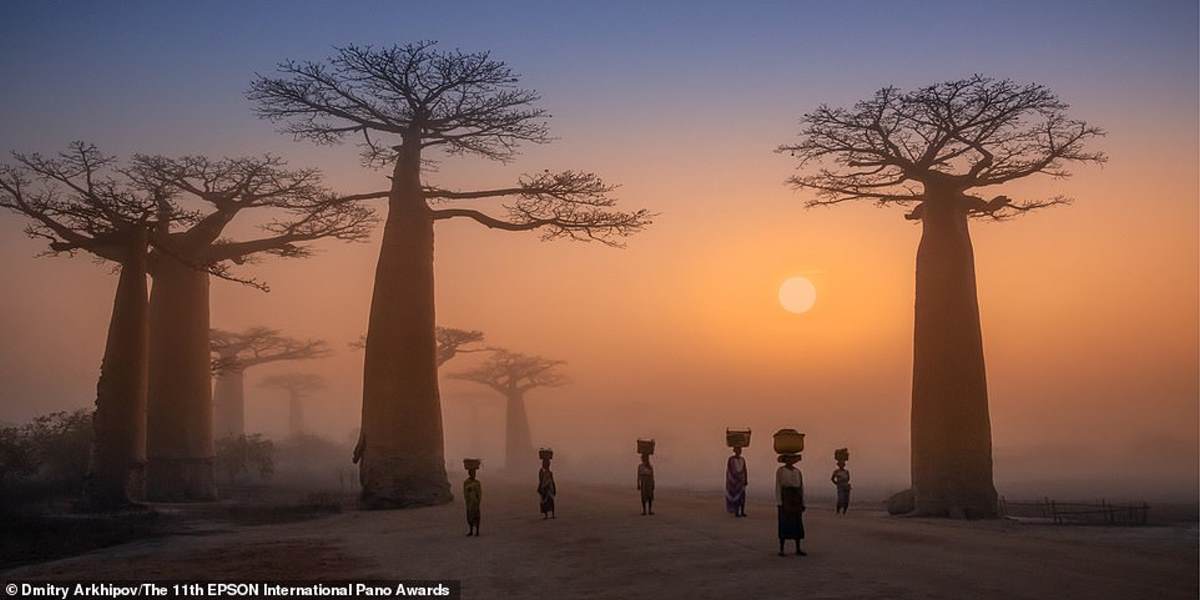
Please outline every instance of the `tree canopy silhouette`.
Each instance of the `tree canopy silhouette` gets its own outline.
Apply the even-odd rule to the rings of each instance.
[[[212,367],[216,377],[213,396],[213,423],[216,438],[245,435],[244,419],[245,411],[244,374],[246,370],[261,365],[276,362],[324,358],[332,355],[332,350],[323,339],[300,339],[286,336],[276,329],[258,326],[248,328],[240,332],[233,332],[216,329],[210,330],[210,348],[213,354]]]
[[[153,281],[150,304],[151,338],[147,496],[155,500],[185,501],[211,499],[215,494],[213,479],[212,391],[209,338],[209,274],[267,289],[264,283],[238,273],[236,268],[266,256],[297,258],[311,255],[311,242],[327,238],[345,241],[364,241],[376,219],[370,207],[340,198],[324,186],[318,170],[289,168],[284,161],[271,155],[216,159],[200,156],[173,157],[137,155],[130,173],[145,184],[165,187],[173,192],[178,201],[162,207],[178,226],[161,225],[155,235],[158,242],[148,264]],[[223,232],[242,215],[256,216],[263,235],[246,239],[231,239]]]
[[[1045,86],[976,76],[905,91],[889,86],[849,108],[821,106],[801,119],[800,141],[778,149],[799,159],[800,173],[787,180],[794,188],[813,193],[809,206],[835,205],[855,201],[911,207],[905,218],[921,221],[923,232],[917,255],[912,404],[912,481],[917,513],[932,515],[993,516],[996,510],[986,378],[968,217],[983,217],[1001,220],[1070,201],[1063,196],[1017,201],[1003,194],[987,199],[969,192],[1036,175],[1067,177],[1069,163],[1103,163],[1105,154],[1086,148],[1103,130],[1067,115],[1069,106]]]
[[[97,388],[94,417],[93,456],[87,499],[94,508],[112,508],[126,505],[142,496],[146,438],[145,420],[148,359],[147,253],[152,244],[151,233],[174,216],[161,214],[158,207],[172,200],[171,190],[138,180],[113,157],[102,154],[94,145],[76,142],[57,156],[14,154],[13,164],[0,164],[0,206],[28,219],[27,235],[46,241],[51,255],[85,252],[118,265],[120,271]]]
[[[323,358],[332,355],[332,350],[323,339],[301,339],[283,335],[279,330],[261,326],[256,326],[237,332],[215,329],[210,329],[210,347],[213,354],[212,368],[215,373],[232,370],[244,370],[251,367],[273,362]]]
[[[488,386],[506,398],[506,468],[512,469],[522,461],[530,461],[535,459],[524,397],[528,391],[542,387],[558,387],[569,383],[562,371],[565,361],[518,353],[497,348],[487,359],[475,367],[449,375],[454,379],[469,381]]]
[[[435,330],[436,344],[436,363],[439,368],[459,354],[480,352],[492,350],[490,348],[476,346],[484,340],[484,335],[481,331],[473,330],[466,330],[437,326]],[[364,349],[366,345],[366,335],[362,335],[358,340],[350,343],[350,347],[354,349]]]
[[[432,41],[381,47],[345,45],[324,61],[282,62],[273,75],[257,75],[247,91],[260,116],[280,124],[283,132],[322,144],[358,139],[365,166],[392,168],[389,190],[355,195],[347,199],[388,198],[389,210],[377,269],[367,336],[364,375],[363,438],[366,442],[360,466],[364,503],[372,508],[436,504],[452,499],[444,466],[444,447],[437,377],[433,272],[434,223],[463,217],[493,229],[512,231],[540,230],[544,239],[569,238],[616,245],[651,222],[647,210],[618,211],[612,185],[586,171],[538,172],[521,177],[510,187],[460,192],[425,183],[422,168],[429,163],[428,151],[502,161],[513,160],[520,144],[550,142],[546,111],[538,105],[538,93],[519,86],[519,79],[510,68],[487,53],[439,50]],[[499,200],[498,211],[460,205],[464,202]]]
[[[1069,175],[1065,165],[1072,162],[1104,162],[1104,153],[1087,150],[1086,143],[1103,134],[1102,129],[1067,116],[1069,106],[1045,86],[977,76],[933,85],[907,92],[888,86],[850,109],[822,106],[802,117],[800,142],[779,147],[799,160],[799,166],[807,172],[788,178],[795,188],[816,193],[809,206],[830,205],[865,199],[883,205],[917,205],[905,216],[918,220],[928,200],[927,188],[945,189],[968,216],[1001,219],[1070,201],[1062,196],[1016,201],[1002,195],[987,200],[964,192],[973,188],[994,186],[1035,174],[1061,178]]]

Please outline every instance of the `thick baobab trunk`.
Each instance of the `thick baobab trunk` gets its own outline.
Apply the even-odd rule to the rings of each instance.
[[[536,463],[536,456],[533,452],[530,429],[522,392],[510,392],[506,398],[506,430],[505,453],[505,469],[511,473],[518,472],[523,465]]]
[[[122,264],[97,388],[92,469],[87,488],[87,499],[90,506],[98,509],[119,508],[143,496],[146,449],[146,410],[149,342],[146,257],[147,245],[146,231],[141,230],[130,245],[126,259]]]
[[[406,142],[393,174],[389,208],[375,278],[365,353],[362,425],[363,441],[360,471],[363,504],[373,509],[442,504],[452,499],[445,468],[442,423],[436,364],[433,253],[433,219],[421,189],[418,145]]]
[[[157,501],[202,501],[215,499],[212,394],[209,341],[209,274],[168,257],[161,255],[154,269],[150,303],[151,351],[149,381],[147,454],[147,498]]]
[[[289,419],[289,437],[296,437],[302,435],[305,429],[304,424],[303,405],[303,401],[298,393],[290,392],[288,403]]]
[[[994,487],[987,387],[972,249],[965,207],[951,194],[929,193],[922,209],[923,235],[917,252],[914,339],[914,361],[911,424],[912,477],[916,514],[975,518],[995,516],[997,495]]]
[[[215,378],[213,394],[213,422],[214,436],[218,439],[225,437],[237,437],[245,434],[244,416],[245,412],[244,381],[244,370],[236,367],[229,367],[218,372]]]

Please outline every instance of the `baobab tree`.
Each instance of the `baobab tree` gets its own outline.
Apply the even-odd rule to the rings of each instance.
[[[286,373],[270,376],[261,381],[259,385],[264,388],[275,388],[285,392],[288,400],[288,433],[290,437],[297,437],[305,432],[303,404],[305,400],[311,393],[325,388],[325,381],[320,375],[301,373]]]
[[[324,145],[360,135],[364,166],[390,169],[390,185],[387,191],[357,195],[352,198],[387,198],[388,211],[375,277],[365,352],[362,428],[366,444],[360,466],[363,504],[378,508],[439,504],[452,499],[445,471],[443,431],[437,375],[433,257],[435,222],[465,218],[490,228],[507,231],[541,231],[543,239],[596,240],[611,246],[648,225],[652,216],[645,211],[617,211],[612,186],[593,173],[577,171],[543,172],[524,176],[508,188],[456,192],[427,184],[422,170],[435,152],[509,162],[521,144],[550,142],[546,111],[538,106],[538,93],[521,87],[512,69],[483,52],[441,51],[430,41],[379,48],[354,46],[339,48],[326,62],[282,62],[274,75],[257,75],[248,92],[260,116],[281,124],[283,132]],[[488,211],[445,203],[470,200],[499,202],[503,217]]]
[[[265,256],[299,258],[311,255],[310,242],[326,238],[348,241],[364,241],[374,220],[371,209],[358,203],[341,199],[322,186],[320,173],[313,169],[291,169],[280,159],[272,156],[214,159],[198,156],[173,157],[136,155],[131,172],[141,181],[172,190],[180,199],[179,206],[164,206],[164,210],[180,216],[178,229],[161,220],[155,235],[159,241],[149,257],[149,271],[153,280],[150,301],[150,348],[146,496],[157,501],[194,501],[215,498],[213,475],[212,391],[209,338],[209,283],[212,275],[266,289],[261,282],[236,274],[232,268]],[[236,241],[223,236],[225,229],[243,213],[255,213],[263,223],[261,237]]]
[[[510,471],[523,460],[528,461],[535,459],[525,403],[525,393],[540,387],[557,387],[567,384],[567,379],[560,368],[567,363],[562,361],[497,349],[483,362],[474,368],[451,374],[451,378],[478,383],[489,387],[504,396],[506,403],[505,467]]]
[[[481,331],[460,329],[436,326],[435,330],[436,346],[436,366],[440,367],[459,354],[481,352],[490,350],[490,348],[478,346],[484,339],[484,335]],[[366,335],[362,335],[357,341],[349,343],[351,348],[358,350],[366,348]]]
[[[324,340],[314,339],[303,340],[282,335],[278,330],[265,327],[252,327],[239,332],[233,332],[215,329],[210,330],[210,348],[213,354],[212,366],[215,377],[213,401],[213,425],[216,438],[245,435],[244,421],[245,413],[244,378],[246,370],[260,365],[277,362],[315,359],[328,357],[332,351]]]
[[[113,157],[104,155],[93,145],[77,142],[56,156],[14,154],[15,165],[0,165],[0,206],[29,219],[28,236],[48,241],[48,255],[87,253],[118,266],[119,275],[97,389],[91,473],[86,491],[89,504],[99,510],[127,505],[141,496],[145,456],[145,420],[148,362],[147,256],[152,230],[161,225],[159,206],[171,203],[171,192],[160,186],[145,186],[129,178]]]
[[[973,253],[968,224],[970,218],[1001,220],[1069,202],[1064,196],[1018,201],[1001,194],[988,199],[971,192],[1036,175],[1066,178],[1068,163],[1100,163],[1105,157],[1085,146],[1104,131],[1067,115],[1068,105],[1045,86],[975,76],[907,91],[887,87],[849,109],[821,106],[801,119],[800,141],[779,148],[797,158],[802,172],[788,179],[795,188],[816,193],[808,206],[825,206],[865,200],[884,206],[910,206],[905,218],[922,223],[922,237],[917,251],[911,432],[911,472],[916,514],[984,517],[996,514],[996,492],[993,484],[990,420]]]
[[[486,351],[490,348],[476,346],[483,342],[484,336],[482,332],[474,330],[466,330],[437,326],[435,330],[436,346],[436,367],[439,368],[459,354]],[[361,460],[365,447],[365,439],[361,428],[353,451],[352,462],[356,464]],[[366,345],[366,335],[362,335],[359,339],[349,344],[352,349],[364,349]]]

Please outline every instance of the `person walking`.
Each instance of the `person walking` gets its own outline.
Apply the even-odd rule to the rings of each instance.
[[[846,460],[839,458],[837,461],[837,467],[832,473],[831,478],[831,482],[835,485],[837,493],[837,501],[835,513],[844,515],[848,509],[851,488],[850,479],[850,474],[846,466]]]
[[[467,536],[479,536],[479,530],[481,518],[481,506],[482,488],[481,483],[475,476],[481,462],[477,459],[465,459],[464,465],[469,475],[463,483],[463,495],[466,508],[466,516],[469,529]]]
[[[540,500],[540,509],[544,519],[551,518],[556,518],[555,513],[555,508],[556,486],[552,472],[550,468],[552,456],[552,452],[545,449],[538,451],[542,461],[542,466],[539,472],[538,485],[537,490]]]
[[[643,453],[637,471],[637,487],[640,492],[642,508],[642,515],[654,515],[653,508],[655,482],[654,469],[650,462],[650,453]]]
[[[732,455],[727,460],[725,501],[727,512],[732,513],[736,517],[745,517],[746,490],[748,483],[748,476],[746,462],[742,454],[743,449],[739,446],[734,446]]]
[[[786,540],[795,540],[796,555],[806,556],[800,545],[805,535],[802,517],[805,510],[803,479],[802,474],[794,465],[802,459],[799,453],[781,454],[778,459],[784,465],[777,469],[775,490],[778,520],[779,556],[785,556],[784,548]]]

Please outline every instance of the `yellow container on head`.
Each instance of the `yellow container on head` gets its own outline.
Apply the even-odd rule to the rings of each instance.
[[[805,434],[801,433],[794,429],[788,428],[784,428],[776,432],[773,437],[774,445],[774,450],[779,454],[793,454],[802,452],[804,449],[804,442]]]

